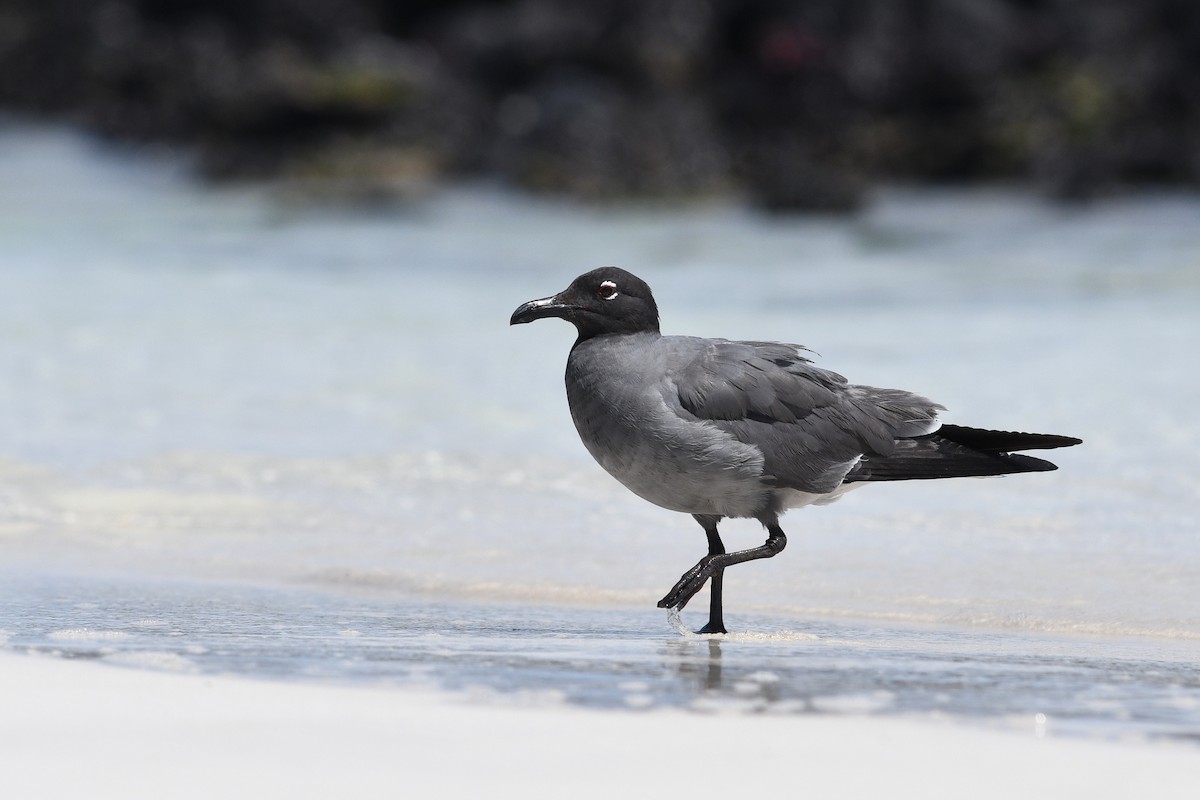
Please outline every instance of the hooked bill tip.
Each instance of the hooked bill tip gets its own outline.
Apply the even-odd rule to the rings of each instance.
[[[548,297],[527,302],[518,307],[510,317],[510,325],[524,324],[539,319],[552,316],[561,316],[563,311],[566,307],[559,302],[556,297]]]

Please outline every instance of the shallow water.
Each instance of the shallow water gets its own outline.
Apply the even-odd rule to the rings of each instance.
[[[0,639],[7,650],[47,650],[145,666],[322,680],[410,683],[608,706],[948,715],[1032,730],[1040,712],[1047,732],[1194,737],[1200,732],[1200,605],[1200,485],[1200,378],[1191,366],[1200,337],[1200,197],[1150,195],[1067,209],[1019,193],[888,190],[860,217],[765,218],[732,206],[594,209],[516,197],[485,188],[449,189],[401,208],[333,211],[280,200],[268,187],[196,188],[169,157],[111,151],[62,130],[0,128],[0,417],[7,422],[0,452]],[[739,633],[719,643],[676,636],[653,604],[705,550],[695,523],[632,498],[588,460],[567,417],[560,376],[572,332],[555,321],[508,330],[510,310],[599,263],[620,263],[650,280],[670,332],[801,341],[854,381],[919,390],[949,407],[950,422],[1081,435],[1086,446],[1054,453],[1057,474],[873,487],[784,518],[790,546],[779,558],[729,571],[726,582],[727,623]],[[759,544],[756,524],[726,524],[731,547]],[[685,615],[698,626],[705,595]]]
[[[332,594],[292,588],[194,582],[8,575],[0,592],[0,609],[20,631],[9,636],[7,647],[27,652],[176,671],[249,674],[268,678],[394,686],[424,686],[461,693],[478,702],[534,704],[574,703],[596,708],[642,710],[675,706],[705,713],[864,714],[947,717],[1028,733],[1196,741],[1200,735],[1200,669],[1195,646],[1159,641],[1115,641],[990,631],[756,617],[752,628],[723,637],[669,635],[639,610],[471,603],[414,597]]]

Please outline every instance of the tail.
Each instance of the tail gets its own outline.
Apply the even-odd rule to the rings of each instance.
[[[1058,467],[1049,461],[1020,454],[1011,451],[1060,448],[1081,444],[1083,440],[1066,436],[989,430],[944,424],[936,432],[916,437],[897,440],[894,452],[887,456],[863,456],[844,478],[843,483],[857,482],[932,479],[975,476],[991,476],[1027,472],[1053,471]]]

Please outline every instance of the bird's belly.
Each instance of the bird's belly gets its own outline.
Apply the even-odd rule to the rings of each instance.
[[[715,475],[697,468],[692,463],[677,463],[669,460],[638,458],[625,462],[597,458],[598,462],[615,478],[634,493],[646,500],[664,508],[685,513],[734,517],[754,517],[769,505],[768,498],[769,492],[756,477],[743,476],[731,481],[726,475]]]
[[[777,500],[780,510],[799,508],[809,505],[826,505],[836,501],[846,492],[867,484],[861,482],[848,484],[844,483],[828,493],[814,493],[791,489],[780,490],[777,494]]]
[[[587,403],[572,406],[572,415],[582,441],[598,463],[624,486],[647,501],[671,510],[688,513],[734,517],[755,517],[771,505],[771,489],[763,481],[763,458],[760,451],[705,423],[682,420],[671,413],[664,413],[653,419],[634,419],[629,416],[608,412],[601,414],[590,413]]]

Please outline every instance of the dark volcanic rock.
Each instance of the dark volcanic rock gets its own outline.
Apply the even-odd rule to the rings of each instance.
[[[1145,181],[1200,184],[1200,6],[1190,0],[734,0],[493,0],[393,3],[376,0],[8,0],[0,6],[0,109],[71,121],[116,137],[174,142],[197,151],[202,168],[213,177],[272,176],[363,187],[368,196],[442,176],[487,175],[530,189],[605,198],[628,196],[680,197],[734,189],[772,209],[853,207],[872,180],[1029,179],[1062,196],[1080,196]]]

